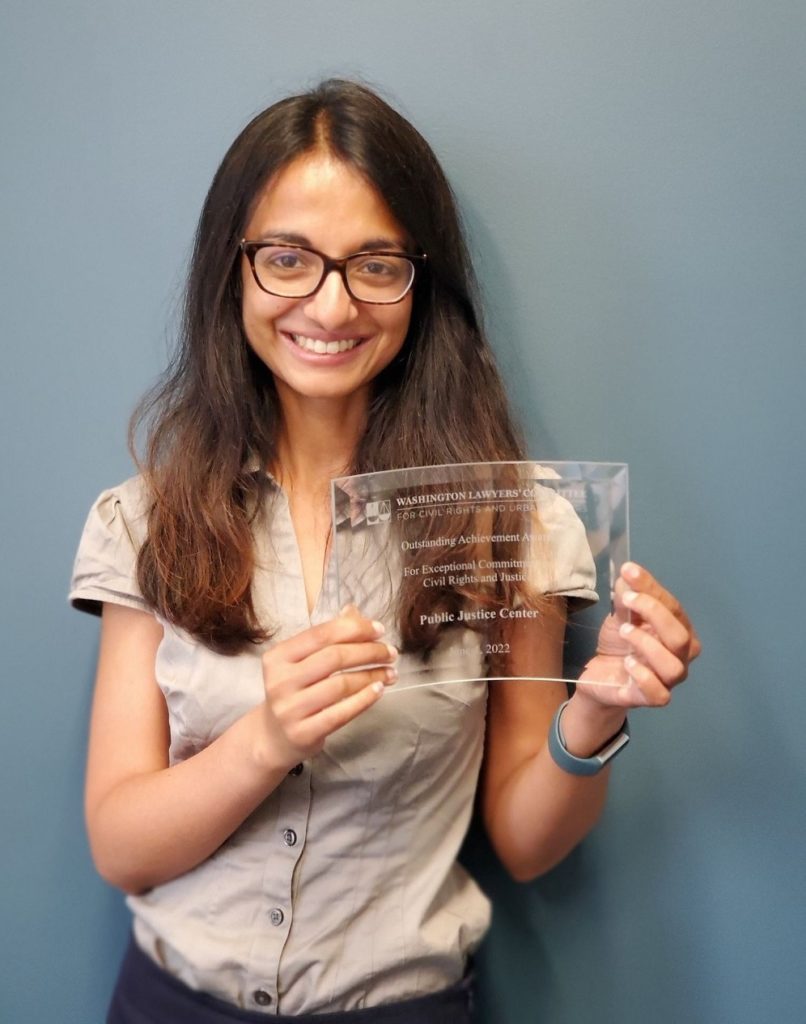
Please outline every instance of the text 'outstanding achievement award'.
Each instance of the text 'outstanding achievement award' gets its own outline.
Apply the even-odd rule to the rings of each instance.
[[[333,548],[340,606],[350,603],[386,625],[388,637],[401,651],[398,681],[390,692],[414,687],[515,679],[575,682],[596,649],[602,624],[612,610],[613,590],[621,565],[628,559],[628,472],[625,464],[564,462],[500,462],[410,468],[339,478],[332,482]],[[551,664],[541,650],[541,642],[564,632],[564,664]],[[629,681],[623,669],[595,682],[617,686]],[[425,656],[408,654],[419,647]]]

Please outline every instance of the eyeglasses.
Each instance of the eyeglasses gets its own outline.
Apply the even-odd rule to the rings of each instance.
[[[248,259],[256,283],[264,291],[275,296],[289,298],[303,298],[315,294],[331,271],[336,270],[340,275],[348,294],[356,301],[372,304],[394,304],[401,301],[412,287],[417,272],[427,260],[426,254],[406,254],[390,251],[372,251],[355,253],[340,259],[334,259],[316,250],[293,244],[284,244],[242,240],[239,247]]]

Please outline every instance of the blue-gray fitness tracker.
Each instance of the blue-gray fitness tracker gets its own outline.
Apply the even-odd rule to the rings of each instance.
[[[626,718],[619,732],[606,743],[599,751],[587,758],[576,757],[567,750],[561,728],[561,716],[570,701],[565,701],[558,709],[554,717],[549,734],[549,752],[556,765],[567,773],[580,776],[592,776],[601,771],[629,742],[629,727]]]

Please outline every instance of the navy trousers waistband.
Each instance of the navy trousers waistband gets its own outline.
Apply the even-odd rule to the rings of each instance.
[[[231,1024],[247,1022],[254,1024],[471,1024],[473,993],[472,975],[468,975],[456,985],[437,993],[397,1003],[350,1011],[292,1016],[243,1010],[207,994],[193,990],[155,964],[132,939],[123,961],[105,1024]]]

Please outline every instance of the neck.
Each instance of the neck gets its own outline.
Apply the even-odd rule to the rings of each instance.
[[[278,443],[278,459],[274,470],[285,490],[314,499],[327,500],[329,496],[329,483],[332,478],[343,475],[348,471],[354,451],[365,429],[369,394],[353,395],[343,399],[311,399],[292,394],[280,394],[282,413],[282,425]]]

